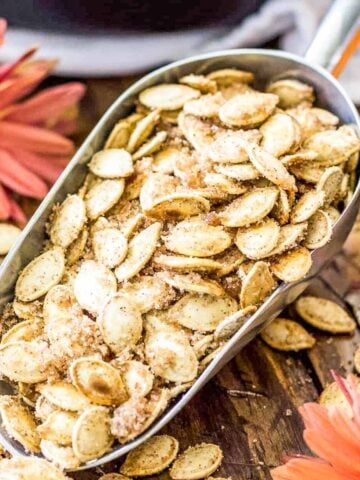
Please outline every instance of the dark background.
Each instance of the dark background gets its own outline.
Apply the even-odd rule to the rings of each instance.
[[[77,33],[132,32],[141,31],[145,32],[164,31],[210,26],[221,26],[238,24],[241,20],[258,9],[266,0],[99,0],[0,0],[0,16],[7,18],[10,25],[19,27],[58,32],[65,31],[71,33]]]

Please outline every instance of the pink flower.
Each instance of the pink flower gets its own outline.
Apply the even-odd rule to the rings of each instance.
[[[52,70],[57,62],[50,60],[31,60],[38,47],[30,47],[18,60],[0,66],[0,220],[12,219],[19,224],[26,223],[26,217],[15,200],[16,194],[41,199],[46,195],[48,188],[57,178],[71,157],[74,150],[74,143],[64,136],[72,133],[76,127],[77,106],[85,91],[84,85],[77,82],[70,82],[66,84],[48,88],[28,98],[28,96]],[[3,42],[6,26],[6,21],[0,18],[0,46]]]
[[[305,423],[304,440],[318,458],[301,456],[293,457],[284,465],[272,470],[272,479],[278,480],[360,480],[360,395],[357,390],[356,377],[350,374],[346,380],[333,373],[336,380],[343,392],[351,407],[352,413],[351,415],[343,409],[320,405],[316,403],[307,403],[299,409]]]

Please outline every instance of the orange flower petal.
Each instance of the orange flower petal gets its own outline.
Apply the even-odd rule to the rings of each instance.
[[[0,182],[0,220],[6,220],[10,217],[11,211],[11,206],[10,202],[9,197],[3,186],[2,186]]]
[[[6,78],[10,76],[13,71],[23,62],[30,58],[37,50],[39,46],[34,46],[32,47],[31,47],[23,54],[16,60],[14,62],[10,62],[5,64],[0,67],[0,81],[2,81]]]
[[[301,458],[292,459],[284,465],[276,468],[271,471],[272,480],[350,480],[350,479],[339,474],[328,464],[313,459]]]
[[[41,199],[45,196],[48,190],[46,184],[37,176],[24,167],[7,152],[3,150],[0,150],[0,182],[4,185],[22,195],[31,197]]]
[[[22,227],[26,224],[27,220],[27,218],[25,214],[21,208],[15,201],[13,198],[10,198],[11,208],[10,217],[21,227]]]
[[[304,435],[310,438],[315,442],[319,439],[319,445],[321,443],[327,452],[338,448],[339,443],[342,445],[341,452],[347,456],[351,456],[355,462],[358,460],[360,464],[360,431],[350,416],[345,414],[339,410],[330,409],[314,403],[306,403],[300,410],[305,422],[306,429]],[[317,450],[313,450],[319,446],[313,444],[309,444],[310,448],[318,454],[333,464],[331,460],[328,456],[324,457]]]
[[[352,447],[357,453],[360,457],[360,428],[347,413],[342,410],[337,408],[333,409],[329,409],[328,415],[334,428],[336,431],[340,441],[346,442],[346,444]]]
[[[351,446],[341,441],[341,438],[334,436],[330,430],[328,435],[325,439],[321,433],[317,430],[306,429],[304,433],[304,440],[312,451],[321,458],[329,462],[337,471],[348,475],[348,477],[357,475],[358,480],[360,477],[360,458]]]
[[[14,73],[14,76],[21,76],[30,74],[38,72],[43,72],[46,76],[52,71],[58,62],[54,59],[40,59],[36,60],[32,60],[25,62],[19,64]]]
[[[72,134],[76,131],[78,123],[76,118],[71,118],[69,119],[62,119],[57,122],[52,126],[48,126],[50,129],[62,135],[70,135]]]
[[[360,395],[358,391],[356,379],[353,375],[349,375],[346,380],[333,372],[334,377],[352,408],[352,415],[335,407],[327,407],[314,403],[306,403],[299,410],[305,424],[304,439],[309,448],[321,458],[299,458],[290,460],[286,465],[277,468],[272,471],[273,480],[360,480]]]
[[[74,149],[73,142],[66,138],[52,131],[37,127],[19,124],[14,122],[2,121],[0,123],[0,145],[6,148],[11,148],[16,145],[23,149],[36,153],[55,155],[63,155],[61,156],[71,155]]]
[[[14,102],[29,94],[45,77],[41,72],[35,72],[28,75],[16,78],[12,78],[6,79],[0,83],[0,108],[2,109],[9,106]]]
[[[41,156],[25,150],[16,149],[12,149],[8,151],[14,158],[29,170],[47,182],[51,184],[55,182],[61,173],[63,169],[63,167],[57,165],[53,162],[51,157],[46,158]]]
[[[58,117],[68,108],[74,105],[81,99],[85,92],[85,86],[78,82],[71,82],[66,84],[54,87],[48,88],[22,103],[17,105],[14,105],[6,119],[12,121],[33,124],[38,124],[54,117]]]
[[[0,46],[4,41],[4,37],[7,27],[7,23],[6,19],[2,18],[0,18]]]
[[[49,157],[49,158],[53,164],[63,169],[66,167],[70,160],[70,157],[68,156],[64,157],[60,156],[51,156],[53,157]]]
[[[358,392],[358,387],[357,378],[354,374],[350,374],[347,376],[347,380],[346,385],[348,386],[348,390],[350,395],[352,399],[352,408],[354,415],[354,420],[360,430],[360,396]]]

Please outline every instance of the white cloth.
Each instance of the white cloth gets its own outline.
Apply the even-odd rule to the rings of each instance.
[[[280,47],[294,53],[303,54],[314,36],[318,24],[332,0],[269,0],[258,12],[248,17],[239,25],[230,29],[219,28],[155,34],[87,35],[44,33],[9,27],[5,44],[0,51],[0,61],[7,61],[16,57],[29,45],[36,43],[41,44],[41,56],[60,59],[56,74],[70,76],[102,76],[123,75],[142,71],[198,52],[243,47],[255,47],[277,36],[281,36]],[[357,75],[360,70],[360,51],[351,60],[340,79],[356,103],[360,103],[360,90],[357,86]]]

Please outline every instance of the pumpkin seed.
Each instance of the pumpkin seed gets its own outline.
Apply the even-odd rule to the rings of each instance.
[[[119,230],[114,228],[105,228],[94,233],[92,240],[92,244],[96,260],[103,264],[109,268],[114,268],[120,264],[125,258],[127,254],[128,246],[127,240]]]
[[[295,224],[304,222],[314,215],[316,211],[324,205],[325,197],[325,193],[321,190],[310,190],[302,195],[298,200],[292,211],[291,216],[291,222]]]
[[[185,84],[192,88],[198,89],[202,93],[215,93],[217,89],[217,85],[215,81],[203,75],[189,74],[179,79],[179,83]]]
[[[271,187],[263,188],[256,188],[249,192],[241,196],[228,205],[220,212],[219,217],[223,225],[229,227],[240,227],[249,225],[260,221],[268,215],[274,206],[279,194],[278,189]]]
[[[153,261],[155,265],[164,268],[181,272],[185,271],[186,272],[190,270],[197,271],[213,271],[222,270],[223,266],[220,262],[212,259],[204,258],[198,258],[182,256],[170,255],[158,255],[154,257]]]
[[[219,466],[220,466],[223,456],[221,449],[216,445],[208,443],[201,443],[186,450],[177,458],[170,470],[170,475],[173,480],[195,480],[207,477],[216,471]]]
[[[340,129],[336,130],[327,130],[316,133],[307,139],[304,144],[305,147],[315,151],[318,155],[316,162],[325,167],[335,166],[344,162],[349,158],[349,156],[360,150],[360,140],[354,135],[349,135]]]
[[[215,166],[215,170],[224,175],[239,181],[243,181],[254,180],[260,177],[260,172],[250,163],[242,163],[244,164],[230,165],[221,165]]]
[[[0,346],[0,372],[7,377],[14,381],[32,384],[38,383],[46,380],[48,375],[48,364],[44,360],[44,356],[46,359],[47,346],[44,342],[36,340],[30,341],[19,341],[4,344]]]
[[[262,302],[271,292],[275,288],[276,283],[267,264],[262,261],[257,261],[250,269],[243,281],[240,296],[241,307],[244,309],[251,306],[256,306]]]
[[[105,144],[105,149],[116,148],[124,148],[127,146],[130,136],[130,135],[134,128],[136,123],[144,116],[138,113],[134,113],[128,117],[117,122],[113,128]]]
[[[16,396],[3,395],[0,399],[0,413],[3,424],[8,434],[22,445],[27,452],[36,453],[40,452],[40,439],[37,432],[35,421],[29,409],[23,405]]]
[[[276,113],[270,117],[259,129],[262,135],[261,147],[274,156],[277,157],[281,156],[296,149],[299,145],[301,138],[300,128],[295,120],[290,116],[285,113]]]
[[[98,324],[105,342],[114,353],[120,353],[125,347],[135,345],[141,336],[143,325],[141,314],[135,302],[129,300],[126,296],[118,294],[117,296],[113,296],[105,306],[98,320]]]
[[[160,272],[159,274],[164,281],[173,287],[181,291],[185,291],[206,294],[217,296],[223,296],[225,292],[222,286],[218,282],[200,277],[200,275],[192,273],[182,275],[169,272]]]
[[[66,411],[62,411],[58,410],[51,413],[42,424],[37,427],[38,433],[41,439],[50,441],[64,446],[71,445],[72,441],[72,431],[75,423],[78,416],[77,413]]]
[[[68,411],[75,412],[81,411],[89,407],[90,403],[88,399],[81,393],[71,384],[64,381],[60,381],[50,384],[46,384],[40,385],[38,389],[41,394],[46,400],[60,409]]]
[[[233,298],[225,296],[220,297],[206,294],[188,293],[169,308],[167,316],[171,322],[175,322],[189,329],[204,332],[214,331],[222,319],[231,315],[237,311],[238,307],[237,303]]]
[[[175,438],[168,435],[159,435],[153,437],[146,442],[136,448],[129,453],[126,458],[120,469],[121,473],[126,475],[139,477],[157,474],[166,469],[173,461],[176,457],[178,452],[179,446],[178,442]]]
[[[296,191],[295,178],[289,173],[280,160],[279,160],[265,150],[255,145],[250,145],[246,148],[251,162],[254,166],[263,176],[276,185],[285,190]]]
[[[110,415],[107,408],[99,406],[93,406],[85,410],[79,417],[74,427],[73,434],[72,443],[74,454],[82,463],[100,457],[110,449],[114,440],[110,430]]]
[[[189,101],[184,105],[183,110],[186,114],[189,114],[201,117],[213,118],[218,116],[219,110],[220,108],[226,101],[220,92],[217,93],[204,95],[199,98]]]
[[[239,94],[226,102],[219,110],[219,117],[222,122],[227,125],[237,127],[250,127],[257,126],[268,118],[274,111],[279,100],[279,96],[267,93],[254,92],[254,93]]]
[[[137,150],[147,139],[150,136],[159,120],[160,119],[159,110],[154,110],[147,115],[136,123],[135,127],[131,133],[126,149],[131,153]]]
[[[303,244],[306,248],[313,250],[313,249],[320,248],[326,244],[330,240],[332,233],[332,225],[331,220],[329,216],[326,212],[322,210],[318,210],[308,221],[308,226],[306,235]]]
[[[157,222],[144,229],[134,237],[129,243],[127,256],[123,262],[116,268],[115,273],[117,280],[120,281],[128,280],[141,271],[144,266],[149,262],[156,248],[157,243],[159,239],[162,225],[158,222]]]
[[[278,243],[280,235],[280,227],[274,219],[267,219],[262,223],[246,228],[242,228],[238,229],[235,240],[235,243],[241,252],[250,259],[257,260],[267,257]]]
[[[165,131],[161,131],[157,133],[156,133],[152,138],[141,146],[133,155],[133,160],[137,160],[143,157],[148,156],[154,153],[158,150],[159,150],[165,141],[167,137],[167,133]]]
[[[197,90],[186,85],[176,84],[162,84],[146,89],[140,93],[139,98],[141,103],[149,108],[159,108],[163,110],[176,110],[182,107],[188,101],[199,97],[201,93]]]
[[[296,301],[295,306],[297,312],[301,317],[304,320],[311,325],[321,330],[333,333],[351,333],[356,327],[356,323],[342,307],[336,303],[327,299],[307,295],[301,297]]]
[[[231,235],[221,226],[213,226],[209,225],[200,219],[191,219],[180,222],[170,231],[165,240],[166,248],[174,253],[197,257],[207,257],[218,254],[226,249],[231,245],[232,241]]]
[[[339,193],[344,176],[343,172],[341,168],[334,166],[336,167],[331,167],[325,170],[320,179],[316,187],[318,191],[324,191],[324,199],[323,206],[329,206],[333,202],[338,193]]]
[[[126,283],[121,289],[121,294],[129,297],[137,306],[141,313],[145,313],[153,309],[163,309],[172,301],[175,296],[173,289],[159,276],[142,275],[137,277],[132,281]]]
[[[313,347],[315,343],[314,337],[307,332],[298,322],[284,318],[277,318],[264,328],[260,334],[261,338],[269,345],[273,348],[283,351],[296,351]]]
[[[311,268],[312,263],[311,255],[308,249],[304,247],[297,247],[297,248],[282,254],[272,263],[271,270],[279,279],[285,282],[291,282],[299,280],[305,277]]]
[[[98,151],[92,158],[89,164],[90,171],[95,175],[102,178],[110,179],[130,176],[134,171],[133,167],[132,156],[124,149],[114,148]]]
[[[30,302],[39,298],[44,295],[55,285],[60,282],[65,270],[65,262],[64,253],[62,249],[58,247],[54,247],[37,257],[26,266],[19,276],[15,288],[15,294],[20,301],[26,302]]]
[[[61,446],[56,443],[49,440],[42,440],[40,444],[42,454],[43,454],[46,459],[63,469],[74,469],[80,467],[80,461],[74,454],[72,447],[66,446]]]
[[[214,340],[219,341],[226,340],[232,337],[239,329],[252,315],[256,310],[256,306],[248,306],[221,321],[217,326],[214,332]]]
[[[6,255],[10,249],[21,232],[19,228],[14,225],[6,223],[0,223],[0,255]]]
[[[124,191],[125,185],[124,179],[108,179],[100,182],[91,188],[87,193],[85,197],[85,201],[87,214],[91,220],[96,220],[100,216],[104,214],[114,206],[120,199]]]
[[[128,396],[122,379],[118,370],[107,363],[101,360],[93,358],[83,358],[85,357],[74,360],[70,367],[70,376],[73,383],[78,390],[92,403],[108,406],[120,404],[127,400]]]
[[[293,79],[282,79],[284,80],[279,80],[272,83],[268,86],[267,91],[273,94],[276,94],[279,98],[279,107],[284,109],[296,107],[300,104],[311,104],[314,100],[314,90],[311,86],[297,80]]]
[[[210,140],[206,146],[207,147],[206,152],[209,158],[214,162],[222,164],[239,164],[248,162],[249,158],[245,146],[246,146],[246,142],[258,144],[261,138],[261,134],[256,130],[241,130],[237,131],[228,131],[218,134],[216,138],[212,141]]]
[[[26,457],[14,457],[10,459],[2,459],[0,465],[0,472],[2,479],[7,480],[16,478],[16,480],[21,479],[28,478],[32,480],[68,480],[68,478],[61,470],[61,469],[44,459],[33,456],[28,456]],[[25,472],[26,478],[20,473]]]
[[[81,266],[75,278],[74,285],[74,292],[76,299],[82,308],[96,315],[100,313],[110,297],[115,294],[117,288],[115,276],[112,272],[102,264],[93,260],[86,260]]]
[[[224,86],[228,86],[234,83],[252,83],[254,79],[254,73],[250,72],[231,68],[222,69],[216,70],[208,74],[207,78],[214,81],[219,85]]]
[[[194,352],[187,338],[183,332],[157,331],[146,338],[145,345],[145,353],[148,364],[154,373],[165,380],[173,382],[180,383],[191,381],[197,376],[198,368],[198,361]]]
[[[153,387],[154,380],[154,376],[147,365],[139,361],[131,360],[121,365],[121,371],[122,377],[126,387],[126,389],[130,397],[133,396],[140,396],[144,397],[149,394]]]

